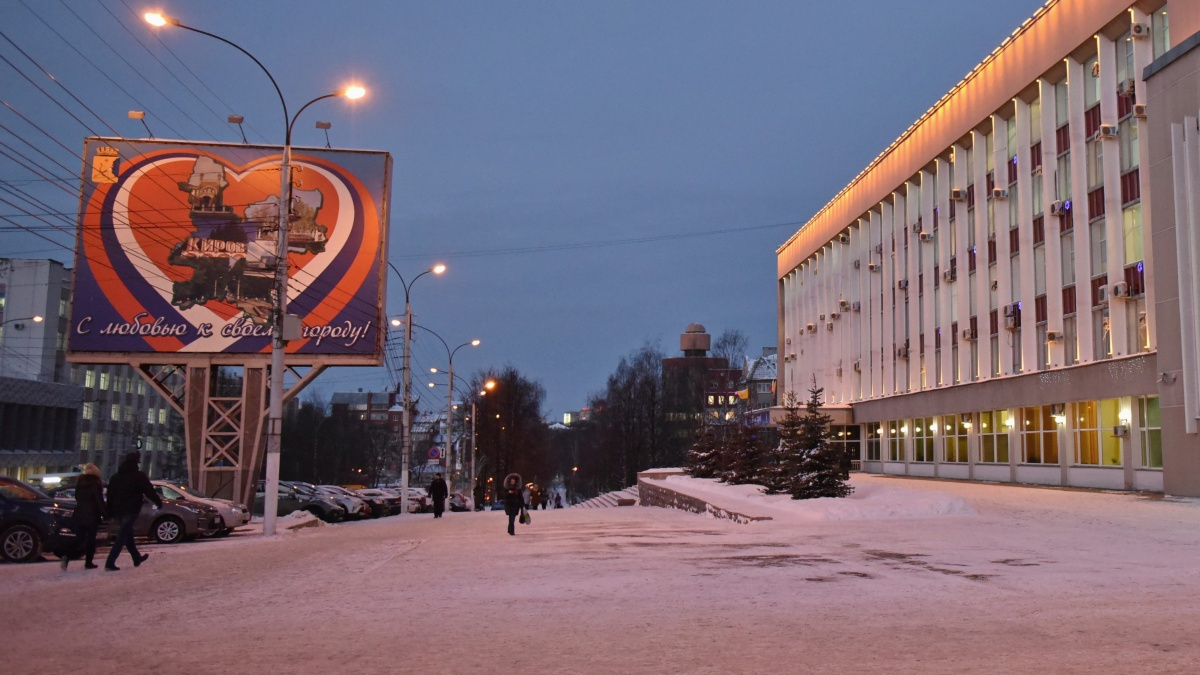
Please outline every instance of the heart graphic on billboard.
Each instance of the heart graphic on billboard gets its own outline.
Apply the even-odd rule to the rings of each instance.
[[[265,162],[236,171],[205,155],[193,158],[177,157],[146,163],[122,179],[114,207],[114,231],[130,261],[148,283],[194,325],[203,322],[224,322],[241,315],[260,325],[268,322],[271,314],[278,227],[279,165]],[[348,187],[338,177],[316,165],[293,164],[292,208],[289,223],[289,300],[294,298],[322,274],[346,243],[355,213],[338,206],[351,203]]]

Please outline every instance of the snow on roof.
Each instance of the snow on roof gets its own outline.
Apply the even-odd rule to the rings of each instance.
[[[751,361],[746,371],[747,374],[745,378],[748,381],[767,381],[777,379],[777,355],[773,354],[760,357]]]

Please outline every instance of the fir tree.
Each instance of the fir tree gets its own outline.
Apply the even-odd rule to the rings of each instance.
[[[725,480],[732,484],[761,484],[764,477],[764,469],[767,463],[767,454],[756,429],[739,420],[730,429],[727,455],[730,461]]]
[[[800,424],[796,432],[796,452],[786,457],[782,467],[788,491],[795,499],[802,499],[826,497],[845,497],[853,491],[852,487],[846,484],[841,464],[842,452],[829,444],[829,425],[832,418],[819,412],[820,400],[824,390],[816,386],[815,380],[809,391],[810,397],[805,406],[805,413],[800,418]]]
[[[790,484],[788,467],[792,464],[787,460],[800,454],[801,405],[794,392],[788,391],[782,403],[784,415],[777,423],[778,444],[768,454],[763,473],[763,484],[767,489],[767,494],[776,494],[790,492]]]
[[[720,448],[717,442],[716,435],[712,427],[705,423],[698,432],[696,441],[689,450],[687,460],[687,467],[691,476],[698,478],[712,478],[717,476],[720,459]]]

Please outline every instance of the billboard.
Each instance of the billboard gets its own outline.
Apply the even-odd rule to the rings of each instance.
[[[281,175],[281,147],[91,137],[85,141],[79,226],[68,347],[73,361],[122,359],[125,355],[268,355],[270,347]],[[388,153],[305,148],[292,150],[292,190],[287,261],[288,275],[287,312],[301,317],[301,338],[287,343],[287,354],[319,356],[334,363],[379,364],[382,355],[385,260],[391,159]]]

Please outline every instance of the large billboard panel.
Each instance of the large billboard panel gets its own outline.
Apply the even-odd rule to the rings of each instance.
[[[92,137],[85,142],[74,289],[68,343],[73,361],[110,360],[116,355],[269,354],[270,347],[281,176],[281,147],[193,143]],[[287,312],[301,317],[301,339],[288,342],[287,354],[321,356],[339,363],[379,364],[382,353],[386,238],[391,159],[388,153],[305,148],[292,151],[292,202],[289,219]]]

